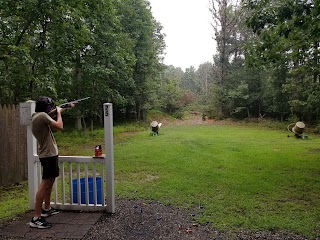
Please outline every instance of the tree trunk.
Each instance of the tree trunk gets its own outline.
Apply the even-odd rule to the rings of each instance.
[[[78,86],[77,93],[77,98],[80,94],[80,90],[81,74],[81,61],[80,50],[77,54],[76,58],[76,62],[75,75],[76,85]],[[82,129],[81,113],[79,109],[76,113],[76,121],[75,126],[77,130],[82,130],[83,128]]]
[[[75,126],[77,130],[82,130],[81,117],[77,117],[76,119]]]

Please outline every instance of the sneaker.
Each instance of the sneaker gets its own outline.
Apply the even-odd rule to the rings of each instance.
[[[46,210],[42,209],[41,217],[46,217],[58,214],[60,211],[58,211],[58,210],[51,207],[50,210]]]
[[[30,225],[30,227],[42,229],[46,229],[51,227],[53,226],[44,219],[43,218],[39,218],[35,220],[32,218],[31,222],[29,223]]]

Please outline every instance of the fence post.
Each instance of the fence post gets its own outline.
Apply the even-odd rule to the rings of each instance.
[[[35,111],[35,101],[29,100],[29,101],[22,103],[20,103],[20,123],[23,125],[27,125],[27,148],[28,170],[28,178],[29,200],[29,207],[30,209],[34,209],[35,197],[36,192],[38,188],[37,181],[36,171],[34,161],[35,163],[35,156],[37,153],[37,144],[36,140],[33,135],[31,129],[31,117],[32,115]]]
[[[114,162],[113,141],[113,115],[112,104],[110,103],[105,103],[103,104],[104,108],[104,135],[106,154],[105,158],[106,172],[106,191],[107,197],[106,195],[107,207],[107,212],[112,213],[116,212],[115,211],[115,206],[114,185]]]

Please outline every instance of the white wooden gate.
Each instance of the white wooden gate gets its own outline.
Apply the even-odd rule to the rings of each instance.
[[[103,103],[104,113],[104,138],[106,154],[99,158],[86,156],[59,156],[60,175],[55,181],[51,205],[57,209],[66,210],[77,210],[90,211],[105,210],[110,213],[115,213],[114,182],[114,166],[113,143],[113,112],[111,103]],[[37,143],[31,131],[31,117],[35,110],[35,101],[28,101],[20,104],[20,108],[21,124],[27,125],[28,167],[29,204],[30,209],[34,209],[35,197],[38,187],[41,181],[41,166],[36,149]]]

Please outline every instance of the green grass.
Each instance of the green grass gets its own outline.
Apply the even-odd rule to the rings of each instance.
[[[104,146],[104,129],[96,129],[92,132],[88,131],[85,133],[81,131],[60,131],[54,133],[56,139],[59,146],[59,155],[82,156],[87,156],[94,155],[94,149],[96,145],[100,145]],[[131,136],[135,133],[147,130],[146,129],[148,125],[140,123],[132,124],[113,126],[114,139],[114,144],[129,140]]]
[[[319,171],[320,167],[319,146],[319,139],[299,140],[293,137],[287,137],[287,132],[241,126],[205,126],[175,126],[162,128],[159,137],[151,137],[145,132],[133,136],[131,140],[115,147],[116,193],[121,197],[152,199],[178,207],[188,209],[200,223],[209,223],[221,230],[234,230],[240,228],[255,230],[285,230],[310,237],[319,235],[320,226],[319,215],[320,205],[319,200],[320,192]],[[203,209],[198,208],[203,205]]]
[[[27,211],[29,207],[28,196],[28,187],[27,182],[22,182],[22,183],[9,186],[5,186],[0,187],[0,221],[5,219],[10,218],[16,215],[18,215]]]
[[[191,214],[195,214],[194,219],[201,223],[208,223],[222,231],[233,231],[241,229],[255,230],[283,230],[313,238],[320,235],[320,140],[318,136],[309,136],[308,140],[297,139],[284,130],[275,130],[243,124],[244,125],[195,125],[163,126],[160,131],[160,136],[152,137],[146,128],[139,126],[126,128],[114,127],[115,153],[115,192],[118,198],[138,198],[148,200],[156,200],[166,204],[184,209]],[[74,132],[64,132],[57,135],[61,155],[92,155],[94,147],[103,141],[103,131],[96,130],[93,134],[82,135]],[[0,202],[8,202],[1,195]],[[2,217],[2,203],[0,209],[1,219]]]

